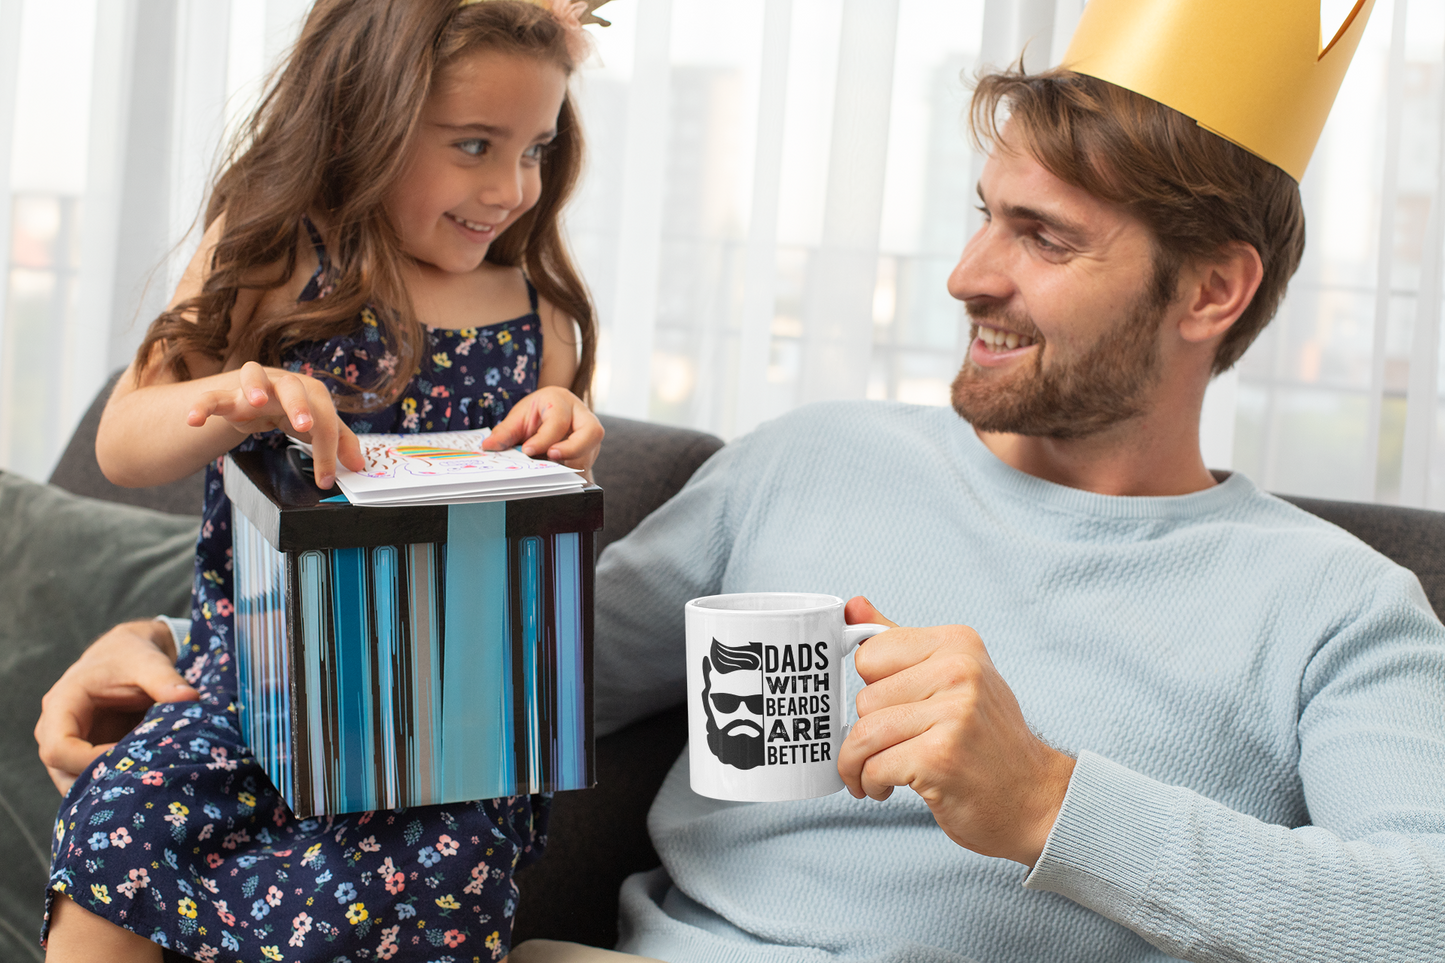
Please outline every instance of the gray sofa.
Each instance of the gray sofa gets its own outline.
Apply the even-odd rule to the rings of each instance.
[[[0,704],[0,850],[12,871],[0,875],[0,960],[42,959],[35,942],[56,796],[34,752],[31,732],[43,692],[95,635],[122,619],[185,613],[200,491],[196,477],[158,489],[122,490],[105,481],[94,464],[93,443],[99,398],[64,454],[48,487],[0,474],[0,684],[7,696]],[[647,807],[685,739],[684,716],[678,707],[597,742],[598,787],[555,797],[547,856],[517,876],[521,894],[515,931],[516,940],[542,936],[610,947],[616,938],[616,893],[624,876],[658,864],[644,827]],[[599,551],[672,496],[722,442],[708,434],[606,417],[607,438],[594,475],[607,494]],[[1362,504],[1292,499],[1296,504],[1345,528],[1418,574],[1437,613],[1445,609],[1445,514]]]

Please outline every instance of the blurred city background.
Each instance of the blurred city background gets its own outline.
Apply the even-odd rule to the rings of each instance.
[[[1083,6],[1079,0],[615,0],[600,11],[614,26],[593,29],[598,51],[574,83],[591,146],[585,183],[568,216],[568,230],[603,323],[595,402],[601,411],[704,429],[729,439],[797,405],[818,399],[871,398],[941,406],[967,345],[968,322],[944,281],[977,222],[972,189],[981,164],[963,134],[968,75],[985,65],[1057,63]],[[125,364],[169,293],[199,234],[194,228],[222,137],[250,110],[265,74],[290,43],[308,4],[297,0],[0,0],[0,226],[0,434],[0,468],[45,480],[79,417],[109,373]],[[1445,265],[1445,7],[1436,0],[1380,0],[1303,184],[1310,233],[1306,257],[1278,317],[1234,371],[1216,380],[1206,404],[1203,444],[1211,466],[1242,470],[1271,491],[1445,508],[1445,422],[1440,405],[1442,270]],[[1323,0],[1321,16],[1327,39],[1354,5],[1348,0]],[[859,439],[860,451],[875,452],[881,439]]]

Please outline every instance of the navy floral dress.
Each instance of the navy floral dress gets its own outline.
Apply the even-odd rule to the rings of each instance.
[[[541,795],[301,820],[294,817],[241,739],[235,703],[230,512],[218,462],[206,468],[204,515],[198,547],[190,633],[180,646],[177,668],[202,693],[199,702],[154,705],[142,723],[75,781],[61,808],[52,842],[53,864],[46,906],[62,892],[96,915],[200,961],[466,961],[499,959],[509,951],[516,894],[512,873],[542,853],[549,799]],[[536,389],[542,345],[535,290],[528,284],[531,313],[484,329],[429,330],[428,357],[396,405],[343,418],[357,433],[434,431],[495,426],[517,400]],[[365,310],[353,334],[301,347],[286,367],[362,385],[397,362],[384,343],[374,315]],[[325,297],[326,257],[313,230],[322,264],[301,298]],[[247,439],[241,449],[285,444],[277,432]]]

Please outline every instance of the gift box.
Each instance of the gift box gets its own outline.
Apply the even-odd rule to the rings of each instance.
[[[356,507],[316,487],[295,452],[265,451],[228,454],[224,468],[224,486],[232,506],[236,665],[242,734],[269,777],[298,817],[406,807],[593,786],[591,674],[594,534],[602,524],[602,489],[497,502],[401,507]]]

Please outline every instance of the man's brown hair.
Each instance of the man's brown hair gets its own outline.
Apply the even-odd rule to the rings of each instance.
[[[1180,267],[1216,256],[1230,242],[1247,242],[1257,250],[1263,265],[1263,277],[1253,300],[1223,338],[1214,358],[1213,373],[1220,374],[1232,367],[1272,317],[1301,258],[1306,236],[1298,184],[1283,170],[1198,125],[1182,113],[1113,84],[1059,67],[1033,76],[1018,69],[982,75],[977,81],[969,118],[971,134],[979,147],[1026,151],[1055,176],[1131,213],[1153,233],[1155,241],[1153,295],[1158,304],[1172,301]],[[1000,135],[1007,118],[1007,143]]]

